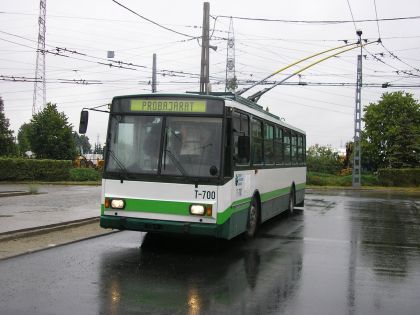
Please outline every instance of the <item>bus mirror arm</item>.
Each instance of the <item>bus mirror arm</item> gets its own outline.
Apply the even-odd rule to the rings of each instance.
[[[110,113],[110,111],[101,110],[97,109],[99,107],[108,106],[108,104],[106,105],[101,105],[96,107],[90,108],[83,108],[81,112],[79,127],[79,134],[85,134],[87,130],[89,115],[89,110],[94,111],[102,112],[106,113]]]

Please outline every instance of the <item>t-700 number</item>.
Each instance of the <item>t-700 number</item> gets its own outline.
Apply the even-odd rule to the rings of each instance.
[[[198,199],[216,199],[216,192],[214,191],[200,190],[202,191],[196,190],[195,191],[195,198]]]

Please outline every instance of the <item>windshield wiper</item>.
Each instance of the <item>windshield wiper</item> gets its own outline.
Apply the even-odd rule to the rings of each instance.
[[[181,164],[177,159],[173,153],[168,149],[165,149],[165,152],[172,162],[181,173],[182,175],[187,176],[189,175],[187,173]]]
[[[128,179],[128,172],[126,168],[122,162],[117,158],[113,150],[108,149],[108,151],[120,169],[121,171],[119,172],[120,178],[122,184],[124,179]]]

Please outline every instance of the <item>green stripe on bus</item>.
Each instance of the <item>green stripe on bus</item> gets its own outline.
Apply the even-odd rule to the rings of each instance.
[[[217,218],[216,223],[220,225],[226,222],[232,215],[234,213],[242,211],[248,209],[251,201],[251,198],[243,198],[245,199],[238,200],[232,203],[232,205],[222,212],[218,212],[217,214]]]
[[[128,199],[124,198],[125,202],[125,206],[124,211],[138,212],[157,213],[163,214],[184,215],[190,215],[189,208],[191,203],[185,202],[167,201],[155,200],[133,199]],[[104,215],[104,207],[102,204],[101,209],[101,214]]]
[[[125,211],[145,212],[152,213],[158,213],[178,215],[185,215],[185,216],[189,215],[189,208],[192,203],[184,202],[169,201],[153,200],[127,199],[126,199],[126,204]]]
[[[301,190],[306,188],[306,183],[300,183],[302,184],[297,184],[296,186],[296,190]]]
[[[282,196],[287,195],[290,193],[290,189],[288,186],[287,188],[279,189],[274,191],[261,194],[261,202],[265,202],[269,200],[277,198]]]

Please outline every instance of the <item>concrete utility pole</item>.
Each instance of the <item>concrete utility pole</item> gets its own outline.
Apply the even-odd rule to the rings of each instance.
[[[46,89],[45,66],[45,45],[46,23],[46,0],[40,0],[40,12],[38,21],[39,27],[36,62],[35,77],[34,89],[33,96],[33,100],[32,115],[34,115],[37,111],[42,110],[46,103]]]
[[[357,29],[357,34],[359,37],[360,50],[360,54],[357,58],[357,71],[356,94],[355,110],[354,125],[354,135],[353,158],[352,183],[353,187],[361,187],[361,146],[360,142],[361,130],[361,99],[362,77],[362,44],[361,39],[362,31]]]
[[[155,93],[156,91],[156,55],[154,52],[153,57],[152,80],[152,93]]]
[[[201,60],[200,83],[200,92],[203,93],[208,94],[209,90],[209,46],[210,48],[209,41],[209,22],[210,2],[204,2],[203,9],[203,17],[202,40],[202,49]]]

